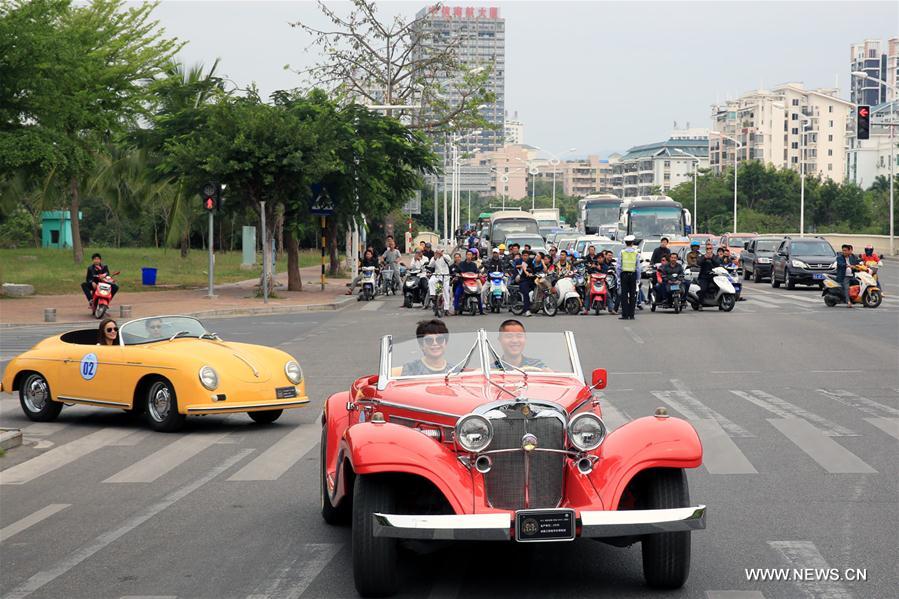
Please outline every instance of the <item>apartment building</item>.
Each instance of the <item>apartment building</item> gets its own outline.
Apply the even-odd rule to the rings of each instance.
[[[562,161],[554,165],[550,159],[540,159],[532,161],[531,165],[537,172],[531,177],[548,182],[552,182],[554,171],[558,192],[568,196],[577,196],[581,197],[595,193],[611,193],[611,187],[612,167],[607,159],[601,159],[595,155],[590,155],[585,158]]]
[[[882,50],[881,41],[870,39],[850,46],[850,73],[861,71],[890,85],[885,85],[871,79],[864,79],[857,77],[851,77],[850,88],[850,101],[855,104],[864,104],[873,106],[897,100],[895,87],[899,78],[899,37],[894,37],[887,40],[886,51]]]
[[[676,131],[665,141],[631,147],[623,156],[613,155],[610,159],[612,173],[610,181],[610,192],[621,197],[630,197],[655,194],[657,189],[664,193],[683,182],[692,180],[694,168],[704,169],[709,167],[708,157],[709,141],[706,130],[691,130],[690,132]]]
[[[517,110],[511,120],[507,114],[504,126],[504,145],[516,145],[524,143],[524,126],[523,121],[519,120]]]

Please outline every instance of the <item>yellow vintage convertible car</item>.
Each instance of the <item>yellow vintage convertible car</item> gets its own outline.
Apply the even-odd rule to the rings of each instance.
[[[180,429],[187,415],[245,412],[257,423],[272,423],[286,409],[300,407],[308,403],[302,369],[295,359],[283,351],[263,346],[223,341],[194,318],[183,316],[163,316],[132,320],[120,327],[118,345],[98,345],[96,329],[76,330],[45,339],[10,362],[3,376],[0,391],[18,391],[23,412],[33,421],[54,421],[65,404],[79,404],[125,410],[135,414],[145,414],[153,430],[168,432]]]

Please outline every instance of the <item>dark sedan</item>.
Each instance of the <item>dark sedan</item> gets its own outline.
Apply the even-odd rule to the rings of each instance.
[[[760,237],[749,240],[740,256],[744,279],[751,279],[757,284],[766,278],[770,278],[772,269],[772,259],[778,247],[784,239],[784,237]]]
[[[776,288],[780,286],[781,282],[789,289],[794,289],[796,284],[823,286],[824,275],[828,273],[834,273],[836,268],[836,254],[829,242],[821,237],[814,237],[796,238],[786,237],[780,244],[772,260],[771,285]]]

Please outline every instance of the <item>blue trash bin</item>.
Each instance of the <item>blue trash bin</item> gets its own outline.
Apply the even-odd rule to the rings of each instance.
[[[142,284],[145,286],[155,286],[156,282],[157,269],[148,267],[142,267]]]

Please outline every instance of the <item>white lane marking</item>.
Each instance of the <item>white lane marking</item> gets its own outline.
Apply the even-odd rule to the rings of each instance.
[[[711,419],[716,421],[727,433],[730,437],[751,438],[756,436],[725,417],[716,411],[704,405],[688,391],[680,390],[678,391],[651,391],[652,395],[680,413],[683,417],[692,422],[703,419]]]
[[[156,595],[128,595],[120,598],[121,599],[177,599],[177,596],[171,595],[162,596]]]
[[[313,424],[303,424],[295,428],[254,459],[231,476],[227,481],[267,481],[276,480],[320,442],[321,428]]]
[[[11,537],[57,513],[71,506],[71,504],[51,504],[7,526],[0,530],[0,544]]]
[[[899,440],[899,418],[865,418],[866,421],[891,436]]]
[[[876,473],[876,471],[857,456],[837,443],[823,432],[802,418],[787,418],[783,419],[767,419],[773,426],[829,473],[854,473],[861,474]]]
[[[829,566],[814,544],[809,541],[769,541],[768,544],[784,558],[790,568],[800,569],[809,568],[820,570],[828,570]],[[795,583],[797,588],[804,596],[819,599],[849,599],[853,596],[840,582],[828,580],[809,580]]]
[[[765,297],[763,301],[773,303],[777,305],[781,305],[792,304],[793,302],[782,298],[779,294],[776,294],[769,292],[757,289],[753,290],[765,294]]]
[[[611,404],[607,398],[601,396],[600,403],[600,407],[603,421],[610,432],[619,428],[631,420],[630,418],[612,404]]]
[[[701,440],[703,449],[703,464],[711,474],[757,474],[756,470],[743,453],[731,439],[715,419],[700,419],[691,421]]]
[[[762,371],[748,370],[714,370],[709,372],[713,374],[758,374]]]
[[[247,599],[298,599],[331,561],[341,548],[342,544],[304,544],[299,552],[286,560],[281,564],[271,580],[257,588]]]
[[[135,446],[153,433],[152,431],[144,430],[135,430],[130,434],[119,440],[109,444],[109,446],[122,447],[131,446]]]
[[[608,375],[644,375],[651,374],[660,375],[663,373],[660,371],[634,371],[630,372],[609,372]]]
[[[759,591],[733,590],[727,590],[725,591],[706,591],[707,599],[765,599],[765,595]]]
[[[773,309],[779,308],[779,304],[769,301],[768,298],[762,299],[758,297],[753,296],[747,298],[747,302],[751,302],[752,305],[757,304],[762,307]]]
[[[128,429],[116,428],[105,428],[57,447],[22,463],[18,464],[0,472],[0,484],[24,484],[77,460],[94,451],[111,443],[119,440],[132,432]]]
[[[366,303],[361,309],[363,311],[373,311],[378,310],[384,306],[386,302],[381,302],[372,300]]]
[[[198,453],[222,439],[226,434],[198,434],[194,433],[185,435],[161,449],[153,452],[143,459],[127,467],[103,481],[105,483],[147,483],[152,482],[198,454]]]
[[[825,389],[818,389],[817,392],[842,404],[856,409],[871,416],[878,417],[894,417],[899,416],[899,409],[894,408],[862,396],[860,396],[847,390],[837,389],[833,390]]]
[[[624,329],[626,333],[630,336],[635,343],[640,344],[644,344],[644,340],[635,333],[633,331],[630,326],[625,326]]]
[[[817,299],[809,297],[802,296],[790,294],[784,294],[784,298],[785,297],[795,300],[802,301],[808,303],[819,304],[824,305],[822,300],[818,297]]]
[[[53,566],[38,572],[4,596],[4,599],[21,599],[37,591],[74,568],[125,535],[201,487],[242,460],[255,450],[247,448],[228,458],[202,476],[172,492],[161,500],[134,515],[118,527],[101,534],[92,541],[74,551]]]
[[[782,399],[760,390],[751,390],[747,392],[735,390],[730,390],[731,393],[760,407],[783,419],[790,418],[802,418],[813,423],[822,430],[825,436],[857,436],[857,433],[820,416],[790,403]]]

